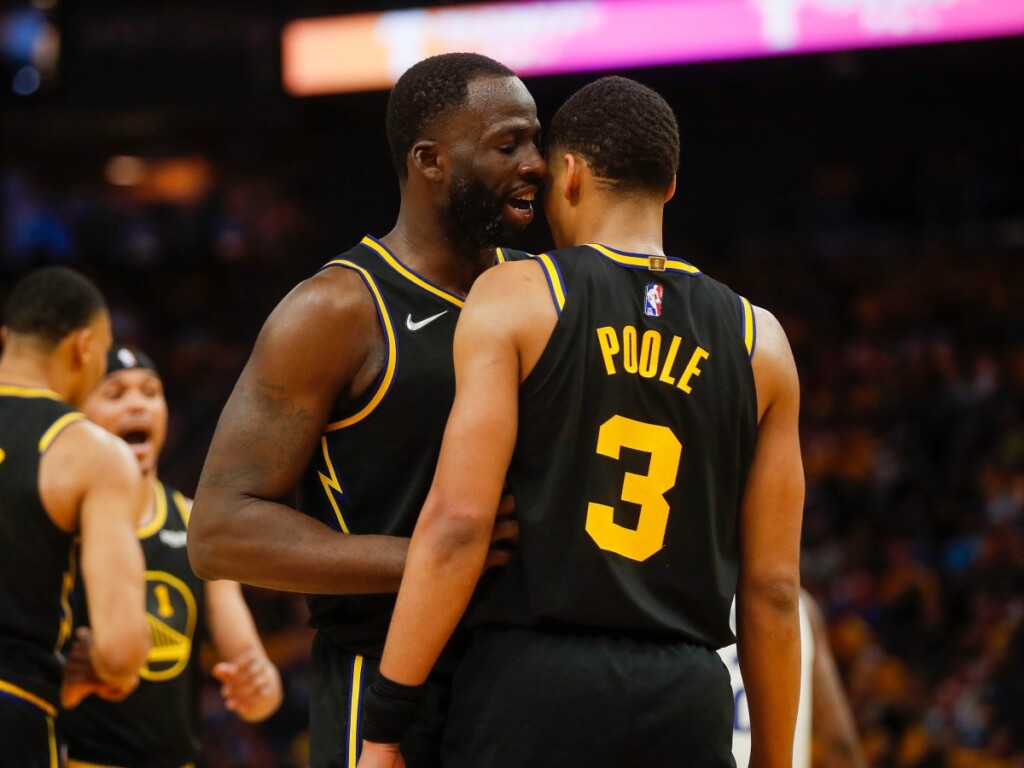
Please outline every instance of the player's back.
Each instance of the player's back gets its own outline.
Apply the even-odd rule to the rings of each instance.
[[[617,252],[600,246],[578,246],[538,257],[548,278],[559,317],[544,352],[521,387],[518,438],[509,474],[521,530],[518,553],[504,570],[491,575],[472,618],[474,623],[580,629],[674,638],[714,648],[733,642],[728,620],[738,569],[737,519],[756,436],[758,409],[750,360],[755,339],[750,303],[680,259],[663,259],[665,271],[650,271],[648,256]]]
[[[47,514],[39,494],[39,470],[41,458],[64,427],[84,417],[50,390],[0,385],[0,692],[29,701],[53,714],[62,671],[57,653],[71,624],[66,598],[73,582],[71,563],[72,535],[60,529]]]

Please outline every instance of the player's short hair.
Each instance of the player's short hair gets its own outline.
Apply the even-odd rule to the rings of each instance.
[[[406,158],[413,145],[432,122],[453,112],[466,103],[469,83],[479,77],[514,77],[515,73],[503,64],[483,55],[472,53],[448,53],[427,58],[410,67],[399,79],[390,93],[386,116],[386,131],[394,167],[400,179],[407,178]]]
[[[55,346],[71,332],[86,327],[102,311],[106,311],[106,304],[100,291],[92,281],[73,270],[63,267],[46,267],[31,272],[13,286],[8,296],[3,312],[3,325],[12,333],[34,336],[49,346]]]
[[[666,101],[655,91],[633,80],[617,76],[602,78],[580,89],[559,108],[549,124],[546,145],[549,159],[557,152],[569,152],[581,156],[598,179],[611,188],[625,192],[642,191],[663,192],[669,188],[679,165],[679,129],[674,113]]]

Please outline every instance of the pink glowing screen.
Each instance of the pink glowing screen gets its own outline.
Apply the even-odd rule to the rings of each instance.
[[[536,0],[410,10],[297,20],[287,25],[283,33],[283,78],[286,89],[295,96],[388,88],[407,67],[426,56],[452,51],[476,51],[500,60],[524,76],[871,47],[906,45],[1024,34],[1024,0]]]

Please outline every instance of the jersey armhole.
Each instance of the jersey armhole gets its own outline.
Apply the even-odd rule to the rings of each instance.
[[[566,299],[566,292],[565,283],[557,263],[549,254],[544,253],[533,256],[542,266],[556,311],[560,315],[564,307]]]
[[[748,299],[737,294],[737,298],[740,304],[741,320],[741,328],[745,347],[747,351],[748,359],[752,359],[756,346],[756,323],[753,308]]]
[[[38,446],[40,455],[44,454],[58,436],[59,436],[70,424],[87,419],[83,413],[76,411],[72,411],[63,415],[57,419],[49,426],[40,439]]]
[[[340,267],[357,272],[365,283],[372,296],[380,324],[385,336],[386,344],[386,357],[384,367],[368,400],[353,413],[339,420],[327,424],[324,432],[330,432],[350,426],[366,418],[382,401],[390,389],[393,382],[398,362],[398,355],[396,335],[391,317],[382,295],[372,275],[364,268],[350,261],[344,260],[333,260],[323,267]]]
[[[191,511],[191,505],[189,500],[180,491],[174,490],[172,496],[175,504],[186,530],[189,523]]]

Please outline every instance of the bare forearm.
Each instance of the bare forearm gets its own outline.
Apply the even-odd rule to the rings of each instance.
[[[189,558],[196,573],[204,579],[227,579],[266,588],[312,594],[355,594],[396,592],[401,582],[409,540],[401,537],[345,534],[336,532],[319,522],[283,504],[235,495],[226,496],[199,488],[193,512],[188,539]]]
[[[420,685],[426,678],[465,611],[482,570],[488,546],[488,533],[485,527],[475,530],[469,535],[444,525],[434,525],[415,535],[410,548],[406,579],[399,594],[380,668],[383,675],[404,685]]]
[[[797,588],[780,587],[776,589],[766,588],[741,592],[738,601],[738,646],[741,669],[746,688],[751,724],[751,768],[791,768],[793,742],[800,687],[800,645]]]

